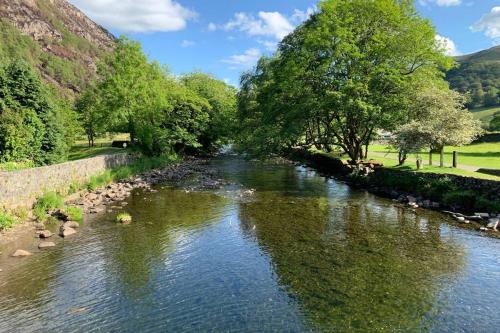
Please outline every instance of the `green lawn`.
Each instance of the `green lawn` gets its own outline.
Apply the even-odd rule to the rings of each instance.
[[[121,141],[129,140],[129,136],[126,134],[119,134],[111,136],[107,136],[96,139],[94,143],[94,147],[89,147],[88,142],[84,139],[78,140],[71,149],[69,155],[68,160],[71,161],[87,158],[93,157],[104,154],[114,153],[118,153],[127,151],[130,149],[115,148],[111,146],[112,142],[116,140]]]
[[[369,154],[369,159],[377,160],[383,163],[385,167],[403,170],[423,172],[445,174],[450,174],[483,179],[488,179],[493,180],[500,181],[500,177],[495,176],[481,173],[477,172],[468,171],[460,169],[448,167],[441,168],[437,166],[428,166],[424,161],[424,167],[420,170],[416,170],[416,162],[406,162],[404,166],[398,166],[398,162],[397,159],[384,158],[379,156],[370,156]]]
[[[500,107],[496,106],[497,107],[488,107],[472,109],[470,110],[473,114],[475,119],[481,120],[481,122],[485,125],[489,126],[489,124],[493,117],[495,113],[500,112]]]
[[[494,143],[482,143],[459,147],[445,147],[445,163],[451,165],[452,161],[452,151],[458,151],[458,163],[459,164],[481,168],[496,169],[500,169],[500,142]],[[379,144],[373,144],[369,147],[371,152],[383,153],[385,158],[396,160],[398,155],[396,150],[385,145]],[[421,152],[424,164],[427,164],[428,158],[428,150]],[[439,153],[434,153],[433,158],[434,164],[439,164]],[[380,159],[380,157],[376,155],[375,159]]]

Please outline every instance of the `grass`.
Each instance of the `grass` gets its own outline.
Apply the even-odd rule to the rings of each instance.
[[[431,166],[425,165],[425,159],[423,169],[417,170],[415,162],[407,162],[402,166],[398,166],[398,161],[394,159],[379,157],[381,156],[370,156],[369,154],[369,159],[377,160],[383,163],[385,167],[394,169],[412,171],[426,173],[449,174],[457,175],[467,177],[500,181],[500,177],[492,175],[469,171],[450,167],[441,168],[437,166]]]
[[[34,167],[34,163],[31,161],[24,161],[22,162],[10,162],[0,163],[0,171],[14,171],[31,168]]]
[[[47,212],[52,209],[63,208],[64,204],[64,198],[56,192],[47,192],[38,199],[33,209],[34,213],[38,220],[43,222],[47,220]]]
[[[481,121],[484,125],[488,126],[493,117],[495,113],[500,112],[500,107],[496,106],[494,107],[486,107],[473,109],[469,110],[473,113],[475,119],[477,119]]]
[[[13,216],[10,214],[4,211],[0,211],[0,231],[3,230],[5,230],[12,227],[15,224],[17,219]]]
[[[80,207],[70,206],[69,206],[64,209],[64,210],[68,216],[70,221],[82,222],[83,220],[83,211]]]
[[[480,168],[500,169],[500,142],[496,142],[494,143],[481,143],[469,145],[461,147],[445,147],[445,151],[444,158],[445,164],[452,165],[452,157],[453,151],[458,151],[458,164]],[[388,159],[397,160],[398,153],[395,149],[383,144],[372,144],[369,149],[371,152],[384,153],[384,157]],[[428,150],[421,152],[421,156],[425,164],[428,159]],[[438,165],[440,156],[439,153],[433,153],[433,162]],[[378,156],[371,156],[377,159],[381,158]]]
[[[108,170],[97,176],[92,176],[86,186],[88,190],[93,191],[112,182],[128,178],[136,174],[144,172],[153,169],[164,167],[178,160],[177,156],[173,155],[169,156],[165,155],[160,157],[142,157],[127,165]]]
[[[115,135],[110,135],[96,139],[94,143],[94,147],[89,147],[87,140],[83,138],[77,141],[71,149],[68,158],[69,161],[79,160],[80,159],[89,158],[105,154],[119,153],[123,152],[130,151],[130,149],[116,148],[111,146],[112,142],[116,140],[121,141],[125,141],[129,140],[129,134],[117,134]]]

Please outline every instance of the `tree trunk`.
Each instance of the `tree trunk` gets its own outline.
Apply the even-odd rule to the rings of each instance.
[[[430,148],[429,155],[429,166],[432,166],[433,164],[433,155],[432,157],[433,152],[432,148]]]
[[[440,167],[443,168],[444,166],[444,146],[440,147]]]
[[[398,158],[399,166],[405,165],[404,164],[407,158],[407,153],[402,150],[400,150],[398,156]]]
[[[365,148],[364,159],[368,159],[369,143],[368,141],[365,145]]]

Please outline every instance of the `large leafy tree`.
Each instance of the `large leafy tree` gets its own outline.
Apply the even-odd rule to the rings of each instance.
[[[210,75],[199,72],[189,74],[185,75],[181,78],[181,82],[189,89],[194,92],[199,96],[205,99],[210,105],[210,109],[208,125],[199,140],[205,150],[210,150],[228,142],[232,136],[235,130],[236,102],[237,89],[215,78]]]
[[[320,5],[320,11],[283,40],[275,57],[259,63],[255,71],[243,77],[240,98],[242,122],[248,125],[248,117],[257,121],[247,133],[254,133],[259,126],[259,139],[254,143],[266,149],[278,150],[286,146],[299,145],[312,146],[329,151],[335,146],[341,147],[354,162],[362,158],[362,146],[366,144],[378,129],[393,129],[406,118],[409,94],[418,82],[424,77],[433,79],[442,75],[440,69],[449,67],[453,61],[444,55],[442,48],[435,41],[435,29],[428,21],[418,16],[412,1],[382,0],[325,0]],[[255,133],[247,136],[255,139]]]
[[[56,98],[54,93],[47,88],[30,65],[23,61],[15,61],[0,68],[0,115],[2,119],[0,132],[0,158],[4,161],[14,161],[29,160],[38,165],[47,164],[63,161],[66,157],[71,144],[76,125],[76,121],[71,108]]]

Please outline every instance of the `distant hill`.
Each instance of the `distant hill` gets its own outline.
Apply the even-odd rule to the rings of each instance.
[[[68,95],[72,95],[76,92],[80,91],[95,74],[97,61],[107,52],[111,51],[116,39],[106,30],[92,21],[79,10],[64,0],[0,0],[0,61],[4,62],[13,59],[25,59],[34,65],[39,71],[45,81],[52,84]]]
[[[470,108],[494,106],[500,105],[500,45],[492,48],[468,55],[456,57],[458,67],[452,70],[447,73],[447,79],[450,83],[451,87],[463,93],[469,92],[471,96],[471,100],[469,104]]]

